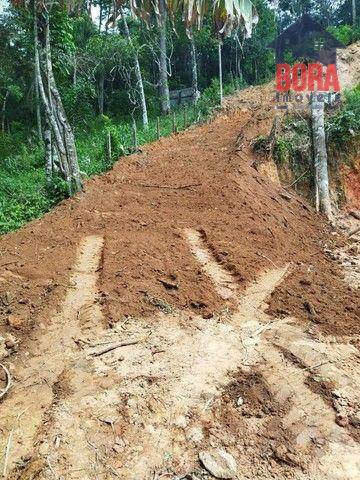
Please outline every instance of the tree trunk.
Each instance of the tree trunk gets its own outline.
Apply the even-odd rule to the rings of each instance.
[[[218,44],[218,54],[219,72],[219,81],[220,87],[219,91],[220,95],[220,105],[222,105],[223,101],[223,84],[222,65],[222,53],[221,48],[222,46],[220,42]]]
[[[357,13],[356,4],[356,0],[352,0],[352,16],[353,26],[356,27],[357,23]]]
[[[71,181],[74,185],[75,191],[79,191],[83,188],[78,162],[75,141],[72,129],[66,115],[62,102],[61,97],[56,84],[53,72],[51,55],[50,42],[49,13],[46,14],[46,37],[45,44],[47,62],[48,78],[53,104],[53,108],[61,126],[63,135],[66,152],[66,155],[71,177]]]
[[[98,92],[98,104],[99,114],[102,115],[103,115],[104,111],[104,88],[105,76],[103,72],[101,72],[100,75],[99,79]]]
[[[73,57],[73,85],[75,86],[77,82],[77,61],[76,52],[74,52]]]
[[[133,44],[125,15],[123,10],[121,7],[121,14],[124,25],[125,35],[132,50],[134,55],[134,61],[135,73],[137,88],[139,95],[139,100],[142,116],[142,120],[144,128],[147,129],[148,127],[148,115],[147,110],[146,99],[145,95],[142,75],[140,67],[138,53],[134,47]]]
[[[318,92],[314,92],[312,96],[311,105],[312,126],[313,140],[315,175],[316,189],[318,193],[318,198],[319,210],[323,213],[330,219],[332,219],[332,211],[329,187],[328,167],[325,130],[324,125],[324,103],[323,99],[317,98],[322,95]]]
[[[42,128],[41,111],[40,96],[39,89],[39,85],[37,79],[36,72],[34,72],[35,80],[34,84],[35,92],[35,97],[36,107],[35,105],[36,111],[36,119],[37,123],[38,137],[41,142],[42,136]]]
[[[41,70],[40,61],[38,41],[37,26],[37,14],[35,14],[34,26],[35,48],[35,69],[37,81],[39,88],[40,95],[44,106],[46,119],[49,123],[54,133],[57,148],[59,156],[59,160],[61,164],[64,164],[63,175],[64,179],[68,184],[71,190],[71,182],[69,170],[67,168],[66,150],[60,130],[47,94],[49,94],[45,90],[41,74]]]
[[[52,156],[53,152],[52,141],[51,130],[51,126],[47,119],[44,128],[44,133],[43,137],[45,150],[45,166],[46,180],[49,187],[52,182],[53,168],[53,160]]]
[[[159,47],[160,53],[159,66],[160,86],[161,108],[163,114],[168,114],[170,111],[170,99],[168,83],[167,58],[167,52],[166,29],[166,20],[167,16],[166,12],[166,8],[164,0],[160,0],[159,4],[160,18],[158,25],[159,29]]]
[[[2,128],[2,132],[5,132],[5,119],[6,105],[9,94],[10,93],[8,89],[4,97],[2,108],[2,118],[1,122]]]
[[[99,34],[101,32],[102,24],[103,8],[102,3],[100,0],[99,16],[99,21],[98,30]]]
[[[48,12],[45,13],[45,46],[40,46],[38,35],[38,24],[37,1],[34,1],[34,38],[35,70],[36,78],[39,89],[41,99],[44,106],[46,120],[50,124],[56,145],[61,172],[69,187],[69,193],[72,194],[74,190],[79,191],[82,187],[82,183],[77,158],[75,143],[73,133],[70,125],[67,119],[57,87],[53,73],[52,67],[50,43],[49,16]],[[39,50],[45,52],[45,66],[41,67]],[[42,74],[46,82],[46,90],[45,88]]]
[[[200,93],[198,87],[198,72],[197,63],[196,48],[194,38],[192,33],[191,31],[190,44],[190,53],[191,71],[191,75],[193,94],[193,103],[197,102],[200,96]]]

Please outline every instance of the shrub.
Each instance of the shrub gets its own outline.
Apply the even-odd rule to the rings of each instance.
[[[359,140],[360,136],[360,84],[358,87],[345,93],[345,100],[341,108],[336,114],[328,118],[326,127],[330,149],[341,150],[345,152],[349,152]]]
[[[360,39],[360,27],[355,27],[348,25],[341,25],[336,27],[332,26],[328,27],[328,31],[339,41],[345,45],[348,45]]]

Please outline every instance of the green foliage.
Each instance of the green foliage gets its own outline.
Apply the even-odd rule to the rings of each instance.
[[[35,148],[32,152],[20,144],[17,144],[20,153],[12,155],[3,159],[1,163],[0,170],[0,233],[4,233],[18,228],[24,223],[34,218],[38,217],[51,208],[57,201],[57,199],[48,197],[45,192],[45,173],[43,168],[39,164],[39,159],[41,156],[41,149]],[[0,135],[0,139],[3,140],[3,135]],[[3,146],[5,142],[1,142]]]
[[[339,151],[350,153],[355,147],[359,145],[360,135],[360,84],[358,87],[350,91],[346,92],[344,103],[336,114],[329,117],[326,124],[326,127],[328,138],[330,148]]]
[[[255,138],[252,142],[252,148],[254,152],[260,155],[263,155],[267,153],[268,149],[268,136],[264,135],[259,135],[259,136]]]
[[[24,132],[20,130],[16,135],[0,134],[0,151],[4,156],[0,164],[0,234],[8,232],[18,228],[28,221],[39,217],[48,211],[62,199],[68,196],[67,185],[60,178],[56,178],[50,190],[47,189],[43,162],[44,154],[43,149],[35,145],[26,146],[24,142]],[[83,175],[87,177],[102,173],[110,169],[119,157],[133,153],[134,149],[133,136],[133,123],[127,119],[118,122],[104,115],[87,122],[86,126],[77,131],[77,147],[80,169]],[[218,80],[214,80],[209,88],[205,90],[197,105],[193,106],[180,107],[174,111],[177,131],[181,131],[192,123],[204,121],[210,115],[213,108],[219,103]],[[149,122],[149,127],[146,131],[137,125],[137,138],[139,146],[157,140],[157,121],[154,115]],[[168,115],[160,118],[160,136],[167,136],[173,133],[173,115]],[[232,91],[234,87],[225,85],[224,91]],[[111,142],[111,157],[109,157],[109,134]]]
[[[290,161],[294,154],[292,143],[288,140],[284,138],[279,138],[275,140],[274,151],[274,156],[275,162],[279,165],[284,165]]]
[[[348,45],[360,39],[360,27],[355,27],[348,25],[342,25],[338,26],[330,26],[327,30],[339,41],[345,45]]]
[[[93,104],[96,99],[96,93],[94,85],[86,80],[85,78],[80,77],[77,81],[63,90],[62,98],[64,106],[70,121],[74,125],[78,125],[82,123],[93,116]]]
[[[269,80],[274,76],[275,68],[275,61],[273,51],[266,46],[277,36],[277,26],[274,11],[269,9],[268,5],[265,0],[255,0],[255,4],[259,14],[260,22],[254,29],[253,36],[249,39],[244,41],[242,61],[241,62],[243,75],[247,83],[254,84],[262,83]]]

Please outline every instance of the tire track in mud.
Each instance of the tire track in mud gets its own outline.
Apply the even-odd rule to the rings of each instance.
[[[353,353],[351,345],[326,348],[310,338],[290,319],[271,319],[265,312],[267,299],[286,274],[287,268],[274,269],[263,274],[243,291],[238,290],[236,278],[221,266],[207,246],[201,234],[194,230],[185,230],[184,235],[188,242],[190,250],[213,283],[225,306],[231,302],[237,306],[235,313],[207,319],[176,311],[173,315],[160,314],[156,319],[131,318],[107,331],[102,325],[102,314],[96,299],[96,282],[103,242],[102,237],[86,237],[78,252],[78,260],[72,279],[73,287],[69,289],[59,314],[54,317],[49,328],[40,338],[36,350],[30,353],[28,364],[18,372],[18,385],[2,403],[1,418],[7,428],[1,447],[6,444],[9,430],[16,424],[16,415],[25,411],[15,430],[9,460],[9,471],[25,454],[35,456],[22,471],[11,478],[27,480],[36,468],[38,479],[65,478],[72,480],[86,480],[122,478],[129,480],[162,478],[162,474],[186,474],[194,467],[200,445],[206,447],[203,425],[212,421],[210,406],[230,382],[234,371],[260,372],[276,400],[290,405],[282,423],[297,439],[296,446],[308,459],[306,473],[294,471],[295,480],[357,480],[359,471],[359,447],[346,430],[336,425],[334,411],[320,396],[306,386],[308,371],[290,361],[279,349],[286,348],[305,365],[313,367],[319,364],[319,373],[332,377],[342,395],[352,398],[355,378],[350,368]],[[138,344],[122,348],[94,358],[92,354],[110,343],[129,337],[139,339]],[[345,384],[342,375],[343,370],[350,380]],[[344,359],[343,363],[327,363],[339,360]]]
[[[336,395],[346,400],[351,405],[359,406],[359,395],[357,385],[359,385],[358,363],[355,358],[356,349],[350,345],[329,346],[313,340],[291,319],[272,321],[265,312],[266,298],[275,288],[286,273],[286,269],[278,269],[261,276],[258,282],[247,289],[243,295],[236,293],[236,286],[230,274],[223,269],[203,243],[201,233],[188,229],[185,233],[192,251],[206,273],[212,279],[217,291],[225,299],[233,299],[237,296],[238,308],[232,319],[242,330],[245,335],[243,343],[248,352],[247,365],[257,369],[263,375],[275,399],[282,403],[289,402],[290,406],[289,412],[282,420],[283,426],[295,436],[297,450],[316,458],[311,461],[308,470],[311,479],[322,480],[355,480],[360,478],[360,447],[345,429],[336,424],[334,410],[321,396],[310,389],[306,384],[308,369],[317,370],[319,374],[332,382]],[[288,360],[287,356],[282,354],[278,347],[287,350],[304,365],[306,369]],[[314,443],[321,444],[321,447],[314,447]],[[341,367],[334,365],[343,362]]]
[[[26,463],[34,454],[34,445],[38,440],[45,423],[49,420],[53,403],[57,401],[57,384],[63,375],[79,358],[79,353],[74,341],[79,335],[81,331],[80,323],[85,324],[84,318],[90,309],[92,315],[91,322],[101,324],[101,313],[99,307],[95,304],[97,275],[103,243],[103,237],[90,235],[84,238],[78,250],[77,260],[67,293],[62,305],[60,312],[53,317],[49,325],[39,332],[39,338],[33,343],[29,351],[19,358],[19,366],[15,372],[15,384],[1,405],[0,416],[0,423],[2,427],[2,435],[0,441],[0,451],[4,451],[8,444],[8,456],[6,469],[8,473],[16,466],[24,467]],[[26,468],[19,478],[28,478]]]

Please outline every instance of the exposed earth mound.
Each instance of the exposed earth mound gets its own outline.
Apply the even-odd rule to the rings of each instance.
[[[49,214],[0,239],[0,299],[3,370],[0,419],[4,474],[12,478],[122,479],[207,478],[216,471],[225,471],[223,478],[341,480],[360,478],[359,414],[359,369],[360,299],[356,288],[345,281],[345,274],[333,253],[347,245],[345,237],[326,223],[302,198],[271,181],[256,169],[249,144],[256,135],[269,133],[273,119],[273,86],[249,88],[236,98],[237,108],[221,112],[213,121],[145,147],[140,153],[120,160],[108,174],[86,182],[86,192],[63,202]],[[357,244],[354,235],[353,254],[355,259]]]

